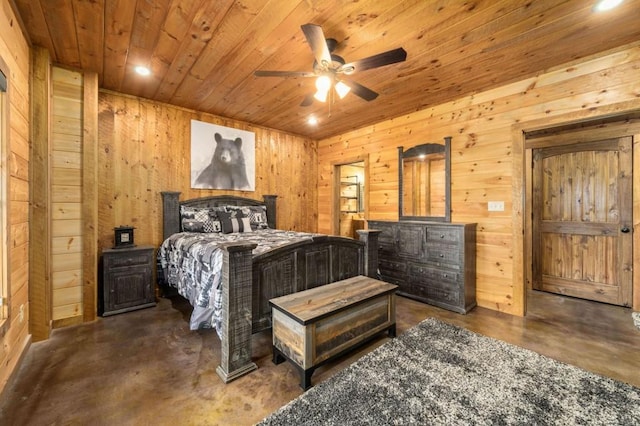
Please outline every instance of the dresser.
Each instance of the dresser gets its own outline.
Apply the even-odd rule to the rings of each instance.
[[[476,224],[410,221],[373,221],[368,222],[369,229],[379,230],[379,269],[382,280],[398,285],[398,294],[408,297],[459,313],[466,313],[476,306],[476,288],[475,284],[476,268]]]
[[[156,302],[153,280],[154,250],[153,246],[136,246],[127,248],[109,249],[104,249],[102,254],[101,275],[99,294],[99,315],[107,316],[138,309],[155,306]]]

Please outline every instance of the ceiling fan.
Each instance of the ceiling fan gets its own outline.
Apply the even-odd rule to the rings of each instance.
[[[307,95],[300,106],[308,106],[312,104],[314,98],[324,103],[329,95],[333,96],[332,87],[341,99],[351,91],[356,95],[367,101],[371,101],[377,98],[378,93],[346,77],[356,72],[376,68],[406,60],[407,52],[402,48],[398,48],[352,62],[346,63],[343,58],[332,53],[338,42],[333,38],[326,39],[320,26],[312,24],[305,24],[300,26],[315,57],[312,72],[296,71],[278,71],[258,70],[253,74],[257,77],[290,77],[294,78],[305,77],[311,77],[316,78],[316,93]]]

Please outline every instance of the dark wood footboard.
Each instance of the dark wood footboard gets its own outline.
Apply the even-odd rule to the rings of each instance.
[[[378,230],[358,230],[359,240],[343,237],[319,235],[310,240],[295,243],[253,256],[255,244],[241,242],[225,244],[222,280],[222,298],[221,361],[216,371],[225,383],[257,369],[251,358],[251,334],[271,328],[271,314],[270,299],[338,281],[358,275],[377,277]],[[275,228],[275,196],[264,196],[264,202],[232,196],[217,196],[178,202],[179,192],[163,192],[164,238],[180,230],[179,210],[181,205],[196,207],[227,205],[266,205],[270,228]]]
[[[253,316],[252,327],[254,333],[271,327],[271,311],[269,300],[276,297],[316,287],[359,275],[367,275],[366,258],[367,246],[364,242],[342,237],[321,235],[316,237],[311,241],[301,242],[274,250],[254,257],[252,275],[253,279],[252,304],[252,310]],[[365,235],[370,235],[368,230]]]
[[[377,239],[379,231],[371,230],[361,230],[359,242],[350,238],[331,236],[319,236],[310,241],[299,242],[252,257],[250,245],[226,245],[226,250],[224,270],[229,272],[223,275],[223,313],[222,360],[217,372],[225,383],[243,375],[256,368],[251,358],[251,334],[267,329],[271,327],[271,309],[268,302],[273,298],[316,287],[359,275],[376,276],[377,266]],[[247,259],[251,259],[251,274],[246,273]]]

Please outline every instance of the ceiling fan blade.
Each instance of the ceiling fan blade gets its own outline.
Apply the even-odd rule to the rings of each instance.
[[[304,107],[312,105],[314,97],[314,95],[312,94],[307,94],[304,98],[300,105],[300,106]]]
[[[402,48],[398,48],[375,55],[342,65],[338,70],[338,72],[342,72],[348,75],[355,72],[362,71],[387,65],[400,62],[405,61],[408,53]]]
[[[301,27],[304,34],[318,64],[324,67],[328,67],[332,61],[330,52],[322,29],[320,26],[312,24],[303,24]]]
[[[259,70],[254,72],[254,76],[259,77],[282,77],[289,78],[310,77],[314,77],[317,75],[313,72],[283,71],[277,71]]]
[[[351,88],[352,92],[356,95],[367,101],[371,101],[377,98],[378,94],[370,89],[358,83],[351,80],[345,79],[341,79],[341,81]]]

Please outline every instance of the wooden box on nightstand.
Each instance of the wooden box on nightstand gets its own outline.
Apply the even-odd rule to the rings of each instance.
[[[104,249],[102,255],[102,274],[100,282],[99,303],[99,315],[107,316],[156,305],[155,292],[153,282],[153,268],[155,264],[154,251],[153,246],[136,246],[127,248],[109,249]]]

